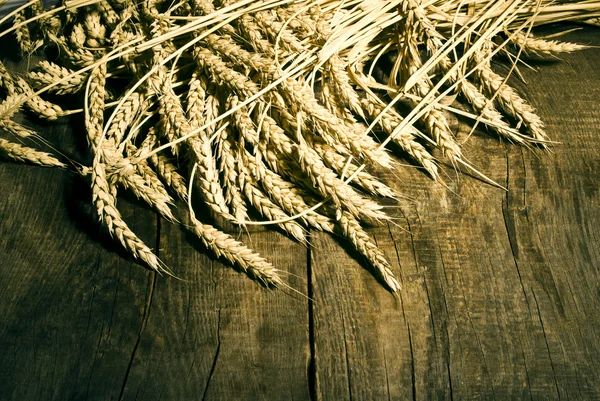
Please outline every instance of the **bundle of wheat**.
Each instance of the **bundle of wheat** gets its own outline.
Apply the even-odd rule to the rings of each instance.
[[[393,293],[400,288],[385,257],[362,227],[362,222],[378,222],[390,219],[373,197],[398,197],[390,187],[365,170],[399,168],[385,145],[393,142],[436,181],[440,179],[434,147],[456,167],[472,169],[448,124],[447,113],[459,113],[486,127],[512,143],[545,147],[550,141],[534,108],[491,67],[491,58],[500,53],[515,69],[522,51],[543,55],[580,50],[586,46],[531,36],[532,26],[571,19],[595,24],[600,13],[600,1],[482,0],[461,1],[379,0],[288,0],[234,1],[190,0],[173,1],[67,0],[47,10],[41,0],[31,0],[1,20],[14,22],[2,35],[13,32],[24,55],[58,49],[58,57],[40,62],[23,77],[10,72],[0,64],[0,84],[6,96],[0,107],[0,127],[10,139],[0,139],[0,151],[9,158],[53,167],[74,168],[90,180],[93,204],[107,229],[134,256],[156,271],[171,273],[127,225],[116,207],[119,190],[129,190],[170,221],[187,221],[207,248],[268,288],[283,284],[275,268],[260,256],[221,230],[200,221],[190,204],[193,184],[215,216],[237,225],[276,224],[291,237],[305,243],[307,227],[341,235],[369,261],[377,275]],[[49,122],[82,111],[93,164],[86,167],[18,143],[39,135],[11,118],[22,107]],[[44,98],[46,93],[57,95],[83,94],[83,110],[66,110]],[[447,105],[443,98],[457,94],[471,107],[471,112]],[[249,207],[264,217],[262,222],[250,221]],[[188,203],[178,208],[174,195]]]

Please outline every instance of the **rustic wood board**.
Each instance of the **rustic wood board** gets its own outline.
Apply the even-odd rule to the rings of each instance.
[[[171,400],[292,399],[296,400],[563,399],[600,399],[600,248],[600,173],[600,100],[600,51],[593,49],[562,57],[561,61],[534,63],[541,71],[523,70],[528,85],[513,81],[538,108],[552,138],[561,141],[548,153],[503,143],[487,133],[475,133],[464,145],[469,159],[491,178],[510,189],[506,192],[447,168],[446,186],[432,182],[416,169],[407,168],[386,177],[388,182],[409,198],[388,206],[395,223],[369,229],[390,261],[404,288],[396,298],[384,290],[366,267],[334,237],[312,232],[310,250],[269,229],[253,229],[251,238],[234,231],[286,272],[290,286],[311,297],[310,301],[291,292],[269,292],[204,253],[185,230],[159,219],[136,201],[119,201],[126,220],[177,274],[180,281],[151,273],[129,258],[100,228],[90,207],[86,181],[66,172],[0,162],[0,283],[0,400],[101,400],[118,399]],[[568,39],[600,46],[600,33],[590,28],[569,34]],[[68,127],[59,125],[46,133],[56,140],[70,135]],[[466,139],[470,130],[460,125],[459,138]]]

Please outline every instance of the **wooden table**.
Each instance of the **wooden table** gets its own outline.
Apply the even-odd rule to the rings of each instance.
[[[487,175],[508,188],[507,192],[446,168],[445,185],[434,182],[414,168],[401,168],[386,180],[407,197],[389,207],[395,223],[369,229],[391,262],[403,288],[396,299],[379,284],[368,269],[331,236],[312,232],[310,249],[266,228],[252,228],[252,236],[239,235],[278,266],[290,285],[311,299],[286,291],[268,291],[206,255],[183,229],[162,220],[138,203],[124,200],[119,203],[126,220],[175,272],[180,280],[157,275],[136,264],[102,231],[90,206],[89,184],[70,173],[7,162],[0,163],[0,400],[256,400],[267,400],[600,399],[600,135],[600,50],[590,49],[555,61],[531,62],[542,71],[522,70],[527,83],[512,81],[536,105],[553,139],[560,141],[547,152],[504,143],[484,132],[476,132],[465,145],[466,156]],[[567,35],[568,39],[600,46],[600,32],[589,28]],[[46,137],[57,143],[71,135],[66,124],[46,128]],[[458,138],[466,138],[470,130],[461,124]]]

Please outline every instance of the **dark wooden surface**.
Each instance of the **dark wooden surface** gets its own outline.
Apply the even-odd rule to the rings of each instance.
[[[365,268],[331,236],[312,232],[310,250],[268,229],[253,229],[249,242],[283,271],[291,287],[311,296],[312,301],[280,291],[269,292],[202,253],[184,230],[160,220],[150,211],[134,202],[119,201],[125,218],[182,280],[159,276],[134,263],[99,229],[89,205],[87,183],[66,172],[2,162],[0,167],[0,400],[251,400],[315,400],[600,399],[600,131],[600,51],[593,49],[537,64],[542,72],[523,70],[527,84],[514,82],[538,108],[552,138],[560,142],[549,153],[506,144],[484,133],[476,133],[465,145],[468,158],[490,177],[509,188],[507,192],[447,169],[446,186],[431,181],[416,169],[403,168],[387,181],[415,201],[403,200],[389,208],[397,223],[370,229],[388,257],[404,288],[394,299]],[[568,35],[568,39],[600,46],[600,32],[588,28]],[[60,125],[48,131],[46,136],[59,144],[68,127]],[[461,125],[459,138],[465,138],[469,130]]]

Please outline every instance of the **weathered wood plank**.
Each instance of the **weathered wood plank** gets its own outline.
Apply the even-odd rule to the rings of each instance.
[[[600,181],[598,171],[600,146],[597,139],[600,117],[598,106],[600,78],[594,66],[600,62],[600,53],[591,50],[586,56],[574,55],[566,59],[566,63],[555,66],[546,74],[543,87],[529,85],[531,96],[536,99],[550,131],[562,142],[550,158],[529,158],[513,151],[509,157],[510,175],[508,184],[513,190],[508,193],[503,206],[516,265],[530,267],[520,272],[531,313],[539,320],[539,338],[545,351],[528,356],[538,361],[545,360],[552,370],[557,397],[585,399],[598,397],[598,337],[599,323],[598,285],[599,271],[598,245],[600,213],[597,206]],[[578,40],[588,41],[593,37],[599,43],[598,37],[581,33]]]
[[[1,345],[0,356],[5,363],[0,364],[0,399],[179,399],[213,399],[260,398],[266,394],[278,398],[309,399],[309,386],[306,374],[309,356],[307,299],[290,291],[268,291],[210,258],[190,233],[164,221],[157,222],[155,215],[144,207],[120,202],[121,210],[135,232],[146,241],[181,280],[158,276],[133,263],[119,245],[100,232],[90,201],[89,183],[68,173],[2,162],[0,166],[0,186],[4,189],[16,184],[20,191],[8,191],[8,200],[0,204],[0,226],[3,263],[1,282],[8,291],[0,296]],[[307,290],[306,275],[307,249],[272,230],[251,228],[252,238],[233,232],[273,262],[290,287],[304,294]],[[62,151],[72,155],[79,147],[67,125],[41,126],[42,132]],[[9,63],[10,68],[19,68],[19,64]]]
[[[142,320],[151,274],[125,256],[107,235],[101,234],[93,211],[87,206],[89,195],[84,182],[75,179],[68,173],[9,163],[0,163],[0,180],[5,196],[0,209],[0,246],[2,250],[0,320],[0,400],[114,399],[118,397]],[[151,243],[155,220],[154,213],[122,203],[121,208],[126,220]]]
[[[332,238],[321,234],[313,236],[312,269],[317,391],[318,399],[514,399],[599,399],[600,391],[597,362],[599,357],[598,326],[598,228],[600,220],[597,199],[599,154],[597,141],[599,80],[597,69],[600,53],[594,50],[562,57],[563,63],[545,63],[540,74],[525,70],[528,98],[538,107],[552,137],[565,143],[554,147],[552,155],[503,144],[477,133],[466,145],[466,155],[488,176],[511,190],[507,193],[463,176],[456,179],[450,171],[445,188],[412,171],[399,173],[401,180],[389,180],[399,190],[418,200],[414,203],[403,201],[391,212],[402,229],[394,226],[373,228],[371,232],[385,250],[404,286],[397,301],[380,287],[370,273],[340,249]],[[568,38],[587,43],[600,40],[590,29]],[[463,128],[460,137],[469,133]]]
[[[277,398],[309,399],[309,388],[306,374],[309,356],[307,300],[300,296],[261,289],[256,283],[209,258],[188,233],[169,223],[161,222],[159,256],[182,280],[158,276],[131,262],[119,248],[107,237],[100,244],[94,234],[100,227],[87,220],[95,218],[89,205],[89,191],[80,189],[86,183],[65,173],[3,162],[0,166],[0,183],[16,182],[17,190],[11,191],[0,212],[2,237],[3,267],[0,282],[6,290],[0,310],[2,316],[0,394],[7,399],[167,399],[248,399],[271,394]],[[254,229],[250,240],[257,251],[269,256],[291,287],[306,294],[306,276],[306,248],[271,230]],[[124,205],[124,216],[150,245],[156,242],[156,217],[147,209]],[[80,216],[78,208],[86,209]]]
[[[15,164],[3,160],[0,164],[0,187],[5,195],[0,205],[0,240],[1,260],[0,286],[4,289],[0,294],[0,379],[0,399],[118,399],[146,312],[154,275],[131,259],[118,243],[110,237],[97,221],[97,215],[92,206],[89,180],[69,172]],[[85,148],[85,137],[73,135],[68,123],[44,124],[31,117],[26,123],[37,129],[56,149],[55,154],[62,153],[80,160],[87,158],[80,150]],[[157,243],[156,228],[157,219],[154,213],[138,204],[121,199],[118,207],[131,228],[153,249]],[[3,60],[10,69],[17,70],[25,65]]]
[[[95,235],[100,229],[90,206],[86,181],[63,172],[2,162],[0,166],[0,183],[16,183],[0,209],[0,244],[3,259],[0,283],[4,289],[0,306],[0,359],[0,399],[160,399],[216,399],[257,398],[270,394],[278,398],[309,399],[309,387],[306,373],[309,356],[307,299],[288,291],[269,291],[217,261],[211,260],[190,234],[169,223],[161,222],[159,256],[182,280],[158,276],[129,260],[124,252],[108,238]],[[306,294],[306,248],[271,230],[256,228],[246,242],[273,261],[292,288]],[[156,218],[151,211],[120,202],[124,217],[149,245],[156,243]]]
[[[162,225],[161,230],[161,251],[163,259],[182,280],[162,279],[157,282],[152,301],[151,315],[141,337],[140,346],[132,364],[124,399],[138,398],[147,400],[162,399],[192,400],[203,399],[227,400],[238,399],[309,399],[309,387],[306,373],[309,356],[307,300],[297,296],[293,297],[281,291],[272,291],[260,288],[257,283],[210,258],[189,233],[171,225]],[[306,248],[271,230],[253,229],[251,239],[242,234],[240,238],[274,263],[291,287],[306,294],[306,280],[294,276],[306,277]]]

